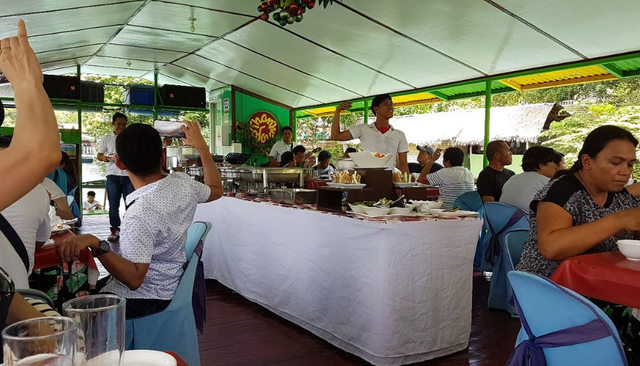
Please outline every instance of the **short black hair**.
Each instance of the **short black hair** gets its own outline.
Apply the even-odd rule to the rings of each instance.
[[[534,172],[539,170],[543,164],[554,162],[555,156],[555,151],[551,148],[540,146],[533,146],[526,150],[523,156],[522,163],[522,167],[523,171],[528,172]]]
[[[564,154],[560,152],[556,151],[555,150],[554,158],[554,162],[556,165],[560,164],[560,163],[564,158]]]
[[[112,117],[112,124],[115,123],[118,118],[124,118],[127,123],[128,121],[128,119],[126,115],[122,113],[118,112],[116,112]]]
[[[462,166],[464,159],[464,153],[460,148],[456,147],[448,147],[444,152],[443,157],[443,161],[448,161],[451,165],[452,166]]]
[[[489,143],[486,148],[485,154],[488,161],[489,161],[493,160],[496,154],[500,152],[500,151],[503,147],[503,144],[506,144],[506,142],[502,140],[494,140]]]
[[[332,157],[331,153],[329,151],[323,150],[318,155],[318,161],[325,161],[331,159]]]
[[[294,153],[290,151],[289,151],[282,153],[281,158],[280,167],[283,167],[293,160],[294,160]]]
[[[377,96],[373,98],[371,105],[371,109],[374,114],[375,116],[376,114],[375,110],[374,112],[374,107],[378,107],[384,100],[388,99],[392,99],[390,95],[388,94],[380,94],[382,95],[377,95]]]
[[[281,133],[282,133],[287,130],[290,130],[293,134],[293,130],[291,126],[284,126],[283,128],[282,126]]]
[[[88,191],[87,194],[87,196],[94,196],[94,197],[96,196],[96,192],[94,191]]]
[[[158,132],[152,126],[139,123],[135,123],[124,129],[116,138],[116,151],[119,158],[126,167],[129,172],[142,177],[151,175],[160,171],[160,166],[162,159],[162,142]]]
[[[10,145],[12,140],[12,136],[2,135],[0,135],[0,148],[8,148]]]
[[[292,149],[292,153],[295,155],[299,154],[300,153],[305,153],[306,151],[305,147],[301,145],[297,145]]]
[[[355,148],[353,147],[348,147],[345,151],[345,153],[350,153],[359,151]]]

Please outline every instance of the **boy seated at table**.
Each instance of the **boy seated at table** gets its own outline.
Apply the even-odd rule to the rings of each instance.
[[[88,191],[87,195],[87,199],[83,204],[83,210],[98,210],[102,209],[102,207],[99,201],[95,200],[96,193],[93,191]]]
[[[80,235],[67,239],[58,246],[58,254],[63,261],[77,260],[81,249],[89,248],[111,275],[101,292],[115,293],[126,298],[126,319],[132,319],[147,316],[162,311],[169,305],[183,273],[183,266],[186,261],[185,246],[188,229],[192,223],[197,204],[218,199],[223,195],[222,181],[197,123],[187,121],[182,128],[185,133],[184,143],[197,149],[201,156],[204,173],[204,184],[194,180],[185,173],[175,173],[165,176],[160,169],[165,163],[160,135],[152,126],[141,124],[132,124],[119,134],[116,141],[116,166],[127,171],[135,190],[126,197],[127,212],[122,223],[120,240],[112,252],[108,242],[91,235]]]

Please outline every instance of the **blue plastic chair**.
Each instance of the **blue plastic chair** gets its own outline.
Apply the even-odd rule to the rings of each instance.
[[[522,254],[524,243],[529,233],[529,229],[519,228],[521,229],[515,229],[508,231],[505,235],[505,246],[507,257],[509,260],[509,265],[510,271],[514,270],[518,263]]]
[[[196,326],[192,304],[192,298],[197,265],[200,259],[198,253],[193,253],[199,242],[203,243],[211,228],[211,224],[207,222],[194,222],[189,229],[185,249],[188,264],[169,306],[162,312],[136,319],[130,319],[126,321],[126,349],[149,349],[163,351],[174,351],[191,366],[200,366],[200,358]]]
[[[488,305],[491,308],[496,308],[506,310],[512,314],[516,314],[516,308],[509,302],[513,294],[506,275],[511,269],[510,262],[506,253],[504,237],[508,231],[518,228],[529,228],[529,223],[525,214],[518,209],[510,205],[498,202],[486,202],[484,205],[484,215],[486,224],[489,230],[488,237],[483,244],[483,259],[492,265],[491,270],[492,274],[491,278]]]
[[[78,204],[76,200],[75,199],[75,194],[78,187],[79,186],[75,186],[67,195],[67,202],[70,208],[72,213],[76,218],[80,218],[80,209]]]
[[[547,366],[562,365],[605,366],[628,365],[618,333],[609,318],[596,306],[584,297],[545,278],[524,272],[512,271],[507,275],[514,289],[516,302],[523,327],[518,336],[515,350],[507,365],[541,365],[540,358],[545,357]]]
[[[480,195],[475,191],[470,191],[464,193],[457,197],[452,207],[460,207],[462,210],[475,211],[479,213],[478,217],[482,218],[484,214],[484,207]],[[481,230],[475,255],[473,264],[474,270],[481,268],[482,258],[482,247],[485,235],[487,229],[484,223]]]

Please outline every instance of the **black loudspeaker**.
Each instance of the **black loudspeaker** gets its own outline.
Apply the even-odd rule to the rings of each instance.
[[[70,99],[80,100],[80,79],[75,76],[44,75],[44,81],[43,86],[49,98]]]
[[[83,102],[104,103],[104,96],[105,90],[103,84],[98,82],[85,81],[81,81],[81,99]]]
[[[165,106],[189,107],[200,108],[206,108],[206,92],[205,88],[194,87],[174,85],[170,85],[164,84],[159,91],[160,92],[161,104]]]

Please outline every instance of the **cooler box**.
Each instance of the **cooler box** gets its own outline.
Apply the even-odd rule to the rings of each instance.
[[[205,88],[164,84],[159,90],[159,94],[161,99],[161,104],[165,106],[189,107],[200,108],[206,108],[206,92]]]
[[[154,106],[154,88],[152,85],[140,84],[137,85],[133,85],[125,90],[124,104],[134,105],[134,108],[127,108],[125,112],[128,113],[147,116],[153,116],[153,109],[135,108],[135,105]],[[165,111],[159,111],[157,116],[166,117],[173,117],[176,113]]]

